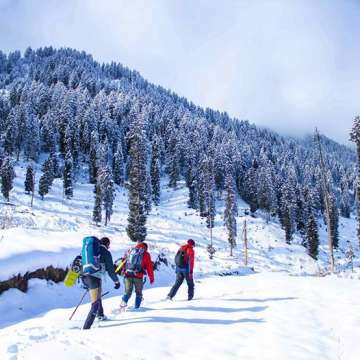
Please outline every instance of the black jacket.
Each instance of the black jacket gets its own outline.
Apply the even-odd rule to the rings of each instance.
[[[110,252],[104,245],[101,245],[100,248],[100,263],[105,265],[105,269],[108,274],[110,277],[114,282],[118,282],[119,280],[116,273],[115,272],[114,265],[111,253]]]

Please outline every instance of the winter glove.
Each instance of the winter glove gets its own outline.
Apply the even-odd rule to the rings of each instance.
[[[151,285],[154,284],[154,280],[150,280],[150,283]]]
[[[120,287],[120,282],[115,282],[114,289],[119,289]]]

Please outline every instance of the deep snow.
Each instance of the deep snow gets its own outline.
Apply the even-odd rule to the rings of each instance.
[[[281,359],[302,360],[306,359],[337,360],[358,360],[360,353],[360,344],[357,338],[357,330],[360,326],[360,307],[358,299],[360,284],[349,279],[308,277],[297,277],[276,273],[262,273],[244,276],[212,277],[196,281],[196,298],[190,302],[186,301],[185,286],[181,289],[174,301],[163,301],[168,289],[161,287],[146,290],[144,306],[141,311],[129,311],[119,314],[117,310],[121,297],[116,296],[104,301],[105,309],[110,317],[110,321],[97,323],[88,332],[80,329],[90,305],[85,305],[80,308],[72,321],[67,321],[72,309],[60,309],[51,311],[44,315],[0,330],[0,359],[87,359],[258,359],[277,360]],[[57,301],[49,295],[48,301]]]

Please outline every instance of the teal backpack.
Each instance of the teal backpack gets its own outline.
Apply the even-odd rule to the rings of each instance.
[[[100,243],[99,239],[93,236],[88,236],[83,239],[82,251],[81,256],[82,254],[82,273],[85,275],[89,275],[93,274],[97,272],[101,269],[100,262]]]

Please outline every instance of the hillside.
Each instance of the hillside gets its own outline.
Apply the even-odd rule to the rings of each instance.
[[[317,275],[328,267],[327,237],[323,226],[320,232],[320,247],[319,258],[317,262],[307,255],[306,249],[301,245],[302,239],[297,236],[291,245],[286,244],[281,226],[275,218],[268,221],[268,215],[259,213],[256,217],[246,216],[241,211],[237,217],[237,243],[233,258],[229,256],[230,248],[227,239],[227,231],[223,224],[223,205],[219,203],[213,230],[213,241],[216,252],[213,260],[209,260],[207,250],[209,242],[209,231],[204,220],[197,213],[187,207],[187,190],[184,183],[179,183],[175,190],[164,185],[161,200],[161,205],[153,208],[148,218],[148,234],[147,239],[154,262],[161,253],[169,262],[169,267],[162,263],[156,274],[156,286],[169,286],[173,280],[173,259],[178,246],[191,236],[196,242],[196,278],[200,279],[223,274],[248,274],[253,272],[244,266],[243,241],[242,236],[243,222],[246,217],[249,246],[249,267],[258,272],[282,272],[289,275]],[[93,199],[88,196],[91,185],[78,183],[75,187],[75,196],[71,200],[63,199],[62,182],[56,180],[47,198],[43,200],[36,194],[33,209],[29,207],[31,196],[24,194],[23,187],[26,165],[16,167],[17,175],[12,199],[18,205],[7,210],[8,228],[1,230],[0,281],[6,280],[17,273],[21,274],[51,265],[65,268],[80,251],[82,237],[89,234],[101,236],[108,235],[112,240],[111,248],[115,259],[121,256],[132,244],[126,233],[128,210],[126,189],[118,188],[117,199],[111,224],[106,227],[98,227],[91,223]],[[2,326],[59,307],[73,307],[80,295],[80,287],[65,289],[62,284],[54,285],[38,280],[29,280],[29,291],[25,295],[16,290],[8,290],[1,295]],[[360,255],[356,243],[356,224],[354,220],[341,218],[339,249],[335,252],[337,269],[342,277],[359,278]],[[355,272],[351,272],[345,253],[348,248],[347,239],[351,239],[356,255],[354,264]],[[239,208],[246,208],[247,204],[239,200]],[[57,298],[56,302],[46,300],[53,295]],[[9,304],[19,304],[13,308],[9,312]],[[112,296],[119,293],[112,289]],[[40,300],[39,296],[45,296],[44,300]],[[111,287],[110,280],[106,286]]]
[[[72,359],[109,359],[120,357],[128,359],[238,358],[266,359],[358,359],[360,350],[355,339],[355,330],[360,324],[358,313],[360,253],[356,235],[355,206],[355,151],[321,136],[327,170],[326,185],[330,192],[331,223],[324,224],[324,195],[321,183],[318,152],[311,137],[297,139],[285,137],[211,109],[203,109],[169,91],[148,82],[137,73],[119,64],[99,64],[89,55],[75,50],[47,48],[0,55],[0,177],[1,183],[0,216],[0,357],[11,359],[54,359],[66,356]],[[145,283],[144,307],[138,312],[119,313],[120,296],[124,289],[114,290],[111,281],[105,281],[103,291],[109,291],[104,302],[110,321],[96,324],[90,332],[79,332],[89,305],[87,297],[73,321],[66,320],[85,291],[78,285],[68,290],[60,281],[67,266],[80,251],[82,238],[89,234],[110,237],[113,256],[118,259],[137,241],[147,241],[156,269],[154,286]],[[184,301],[184,285],[173,302],[163,301],[174,280],[174,256],[179,246],[191,237],[196,242],[195,297],[191,302]],[[327,226],[334,230],[336,274],[329,275]],[[243,234],[246,219],[249,262],[245,267]],[[213,259],[209,259],[210,227],[215,254]],[[53,273],[50,281],[42,280],[46,271]],[[354,257],[351,263],[349,253],[351,247]]]

